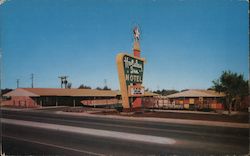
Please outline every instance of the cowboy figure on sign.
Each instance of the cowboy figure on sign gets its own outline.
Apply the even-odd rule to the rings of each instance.
[[[140,33],[138,27],[135,27],[133,30],[134,35],[134,39],[137,41],[139,41]]]

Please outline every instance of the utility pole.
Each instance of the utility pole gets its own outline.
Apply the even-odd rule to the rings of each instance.
[[[66,89],[68,82],[67,80],[68,76],[61,76],[57,77],[60,78],[61,82],[61,88],[63,88],[63,84]]]
[[[158,84],[157,86],[157,90],[160,90],[160,88]]]
[[[19,79],[17,79],[16,82],[17,84],[17,88],[19,88]]]
[[[104,88],[107,87],[107,79],[104,79]]]
[[[32,72],[31,77],[31,88],[34,88],[34,81],[33,83],[34,79],[34,74]]]

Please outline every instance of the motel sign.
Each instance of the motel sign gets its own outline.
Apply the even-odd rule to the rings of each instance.
[[[144,64],[145,60],[144,59],[140,57],[140,43],[139,45],[140,33],[138,27],[135,27],[133,31],[134,35],[134,39],[133,56],[129,54],[121,53],[118,54],[116,58],[120,87],[122,98],[122,105],[125,110],[131,110],[134,108],[140,108],[142,105],[141,98],[144,94],[144,87],[142,86],[143,78]]]
[[[143,75],[143,61],[137,59],[133,57],[131,57],[127,55],[126,54],[123,58],[124,68],[125,74],[126,84],[129,85],[132,83],[137,83],[141,84],[142,83]]]
[[[144,94],[144,87],[141,85],[143,81],[144,61],[146,61],[142,58],[135,57],[128,54],[121,53],[117,55],[116,62],[117,60],[118,73],[120,84],[122,99],[122,104],[124,108],[131,108],[131,105],[130,98],[143,96]]]

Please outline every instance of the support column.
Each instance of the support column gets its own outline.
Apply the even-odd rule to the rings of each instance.
[[[42,105],[42,100],[40,98],[40,105],[42,108],[43,103]]]
[[[56,99],[56,108],[58,105],[57,96]]]
[[[141,52],[140,47],[139,40],[137,39],[135,39],[133,49],[133,55],[136,57],[140,58],[140,50]],[[133,108],[141,108],[142,106],[142,99],[139,97],[135,97],[133,101],[132,109]]]

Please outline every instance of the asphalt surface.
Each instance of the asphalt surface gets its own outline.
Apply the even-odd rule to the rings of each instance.
[[[5,154],[10,155],[175,155],[221,155],[232,154],[240,155],[249,153],[249,129],[239,128],[233,128],[206,126],[199,126],[154,122],[138,121],[118,119],[100,118],[84,116],[71,116],[55,114],[49,111],[10,111],[4,110],[2,113],[2,119],[9,119],[19,121],[19,125],[6,122],[2,123],[2,130],[3,150]],[[144,141],[127,139],[123,135],[122,139],[112,136],[112,134],[120,133],[126,135],[138,135],[138,138],[149,136],[166,139],[171,139],[176,142],[172,144],[162,144]],[[53,128],[53,125],[67,126],[69,128],[74,129],[80,129],[101,130],[108,133],[111,136],[101,136],[97,134],[87,135],[87,133],[76,133],[72,131],[64,131],[59,129]],[[33,124],[41,123],[41,125],[45,123],[51,125],[52,128],[44,128],[26,125],[21,125],[26,121]]]

